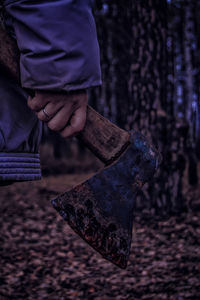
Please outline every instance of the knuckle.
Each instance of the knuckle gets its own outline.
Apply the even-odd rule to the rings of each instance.
[[[41,111],[37,113],[37,116],[39,120],[44,121],[45,121],[45,117],[43,113],[41,113]]]
[[[43,118],[41,114],[37,114],[38,119],[42,121],[43,121]]]
[[[48,122],[48,126],[51,130],[56,131],[58,131],[58,126],[53,122]]]
[[[69,133],[64,131],[65,132],[60,132],[60,134],[63,138],[67,138],[71,136]]]

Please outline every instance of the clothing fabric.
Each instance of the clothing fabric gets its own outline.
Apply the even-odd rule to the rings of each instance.
[[[36,116],[27,106],[27,98],[28,96],[24,90],[20,87],[1,69],[0,72],[0,180],[14,180],[12,181],[36,180],[41,179],[41,175],[39,153],[39,148],[42,132],[42,123],[38,120]]]
[[[20,53],[20,63],[21,83],[23,88],[35,90],[58,91],[69,91],[89,88],[101,84],[101,78],[99,49],[96,32],[96,28],[92,11],[93,1],[89,0],[16,0],[2,0],[5,10],[4,19],[5,23],[11,35],[16,38]],[[42,125],[35,115],[27,106],[27,93],[13,81],[9,77],[3,70],[0,70],[0,180],[33,180],[41,178],[39,154],[39,146],[41,138],[42,129]]]
[[[22,86],[26,88],[45,90],[62,90],[67,91],[87,88],[101,84],[101,77],[99,51],[94,18],[92,12],[92,0],[43,0],[39,1],[25,0],[4,0],[5,8],[7,15],[7,23],[12,26],[16,35],[18,46],[20,50],[20,65]]]

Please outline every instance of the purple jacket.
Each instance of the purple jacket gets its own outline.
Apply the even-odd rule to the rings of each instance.
[[[27,88],[51,90],[73,90],[91,87],[101,84],[99,49],[96,33],[96,28],[92,12],[92,0],[43,0],[39,1],[25,0],[4,0],[6,10],[10,19],[9,21],[14,29],[21,54],[20,61],[22,86]]]
[[[99,50],[94,19],[92,12],[92,0],[20,0],[3,0],[6,13],[6,24],[16,38],[20,52],[20,61],[21,81],[23,88],[46,90],[68,91],[92,87],[101,84],[101,78]],[[39,158],[38,149],[41,136],[41,124],[26,104],[27,94],[13,83],[8,83],[9,80],[1,69],[0,74],[0,131],[0,180],[5,180],[9,179],[14,180],[28,180],[40,178]],[[17,169],[17,165],[20,169],[20,175]],[[33,170],[34,176],[31,175]]]

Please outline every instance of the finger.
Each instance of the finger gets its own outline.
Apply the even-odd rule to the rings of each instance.
[[[66,127],[69,122],[70,119],[73,113],[72,107],[70,106],[64,106],[54,115],[48,123],[48,126],[51,130],[58,131],[62,130],[65,126]]]
[[[43,109],[38,112],[37,115],[38,119],[40,119],[42,121],[46,122],[53,118],[59,111],[60,110],[62,109],[63,105],[61,102],[56,102],[54,103],[49,103],[45,106],[45,110],[46,112],[49,116],[49,117],[44,113]]]
[[[28,103],[27,103],[28,105],[31,109],[32,110],[36,112],[38,112],[44,107],[45,107],[50,100],[50,98],[45,96],[46,95],[41,94],[37,94],[36,92],[36,94],[33,98],[31,97],[28,98]]]
[[[84,129],[85,124],[86,120],[86,106],[81,106],[83,107],[78,108],[74,113],[70,121],[70,124],[63,129],[60,133],[64,138],[70,137],[75,135]]]

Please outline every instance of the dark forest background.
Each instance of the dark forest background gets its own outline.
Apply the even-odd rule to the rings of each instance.
[[[141,131],[145,135],[161,150],[163,161],[157,174],[150,184],[146,185],[137,198],[134,209],[148,213],[163,214],[176,213],[191,208],[200,209],[199,199],[187,199],[186,190],[198,190],[199,179],[200,142],[200,0],[124,0],[97,0],[95,6],[95,14],[99,41],[101,52],[101,61],[103,81],[102,87],[89,91],[90,97],[90,104],[98,111],[118,125],[128,130],[132,129]],[[92,158],[88,157],[83,146],[71,141],[65,141],[53,133],[46,132],[45,136],[54,144],[53,154],[58,164],[64,157],[77,165],[81,162],[82,167],[88,159],[92,161],[91,166],[95,165]],[[47,157],[47,146],[43,146],[43,156]],[[49,162],[47,169],[44,165],[43,172],[48,174]],[[73,173],[73,166],[65,169]],[[48,142],[44,138],[44,144]],[[91,165],[87,163],[87,169]]]
[[[75,233],[52,207],[49,201],[88,178],[103,165],[82,145],[75,138],[64,140],[57,134],[44,127],[43,143],[41,147],[41,156],[43,179],[39,181],[16,183],[1,188],[0,203],[0,300],[26,299],[31,300],[152,300],[200,300],[200,124],[200,0],[96,0],[95,15],[100,46],[103,86],[89,91],[90,104],[106,117],[127,130],[138,130],[145,134],[160,150],[164,159],[154,179],[141,190],[134,204],[133,237],[129,262],[126,270],[121,270],[106,261],[90,247]],[[79,208],[80,218],[76,224],[81,224],[83,217]],[[91,231],[95,231],[95,222]],[[103,237],[102,244],[106,243]]]

